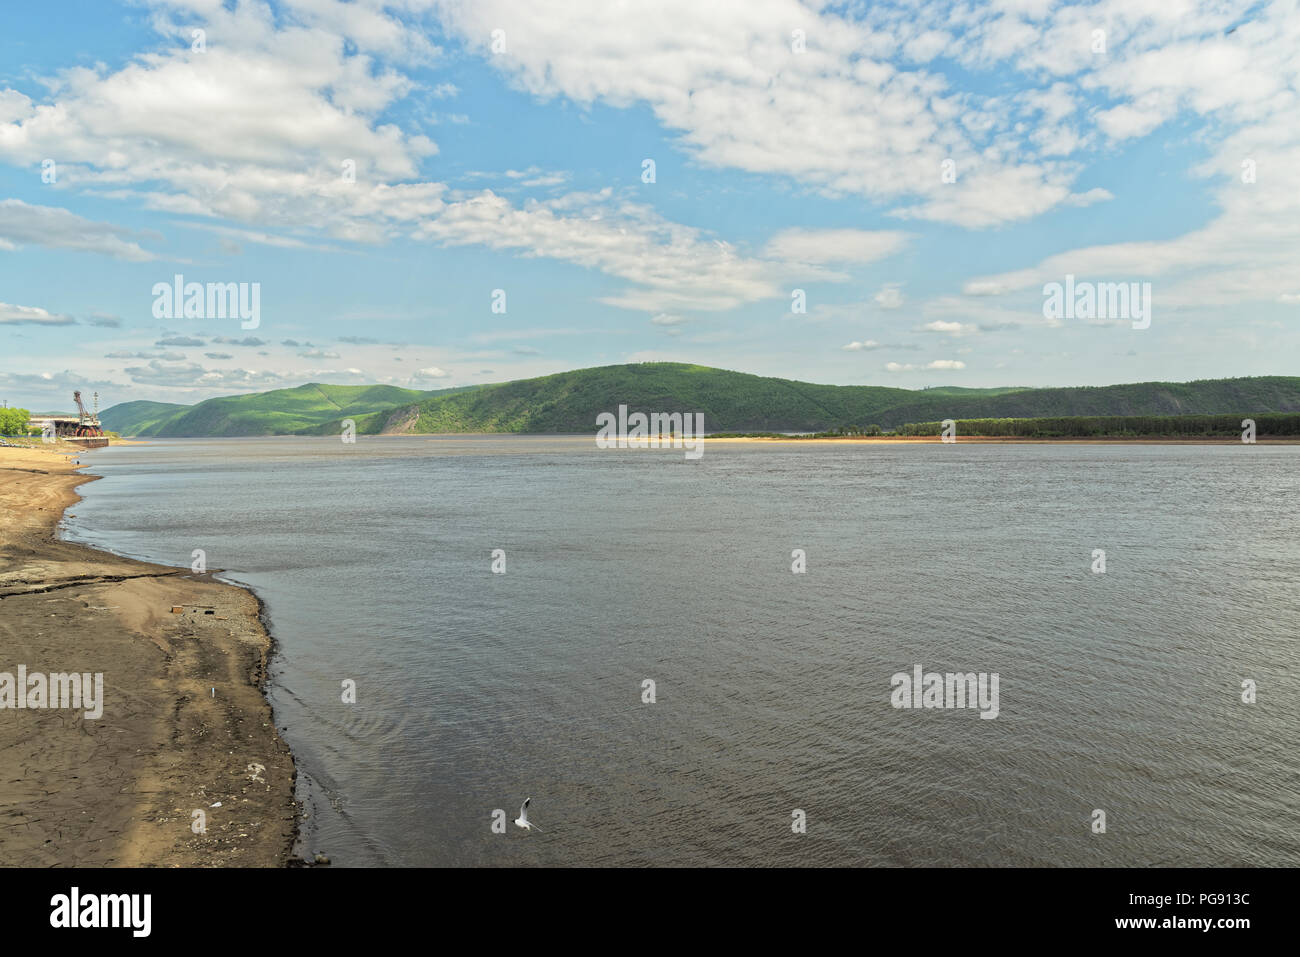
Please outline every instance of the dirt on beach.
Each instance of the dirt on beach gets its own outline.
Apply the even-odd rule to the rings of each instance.
[[[250,592],[183,569],[146,564],[55,539],[55,530],[66,508],[75,512],[77,486],[94,478],[79,473],[63,450],[0,447],[0,693],[9,675],[10,696],[0,695],[0,866],[282,866],[291,863],[297,816],[292,755],[276,730],[263,689],[272,642],[261,623],[259,603]],[[102,718],[89,720],[82,709],[15,707],[19,666],[31,674],[103,674]],[[198,810],[207,833],[195,833]],[[81,452],[83,465],[94,453]]]

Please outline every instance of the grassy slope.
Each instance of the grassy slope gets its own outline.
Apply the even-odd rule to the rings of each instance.
[[[166,419],[190,407],[180,404],[146,401],[142,400],[118,404],[103,411],[100,416],[102,426],[123,435],[139,435]]]
[[[675,363],[646,363],[579,370],[485,387],[470,393],[433,398],[364,423],[368,431],[457,432],[594,432],[596,415],[626,403],[631,411],[704,412],[706,428],[756,430],[811,430],[867,420],[886,407],[914,398],[918,393],[896,388],[872,386],[828,386]],[[1008,390],[966,390],[972,394],[999,394]]]
[[[104,425],[124,434],[174,436],[338,433],[343,418],[354,418],[359,432],[535,432],[594,433],[596,416],[626,403],[631,411],[703,412],[707,431],[812,431],[876,424],[888,429],[908,424],[953,419],[1080,416],[1218,414],[1252,415],[1300,411],[1300,377],[1268,377],[1049,389],[971,389],[947,387],[918,391],[886,387],[821,385],[675,363],[644,363],[579,370],[502,384],[422,392],[389,386],[309,385],[263,393],[213,399],[168,413],[163,403],[128,403],[103,412]],[[131,430],[117,413],[136,415],[140,428]]]
[[[426,398],[434,393],[383,385],[357,386],[326,385],[313,383],[290,389],[211,399],[192,406],[182,406],[169,415],[139,423],[134,430],[117,429],[125,434],[165,437],[192,436],[244,436],[292,433],[311,429],[323,422],[355,416]],[[105,411],[105,417],[120,407]]]
[[[596,368],[484,387],[471,393],[436,397],[358,422],[359,431],[448,432],[594,432],[596,415],[626,403],[630,410],[672,412],[703,411],[707,431],[810,431],[875,424],[887,428],[942,419],[1090,415],[1163,415],[1300,411],[1300,377],[1272,377],[1053,389],[928,390],[916,391],[882,387],[817,385],[668,362]]]

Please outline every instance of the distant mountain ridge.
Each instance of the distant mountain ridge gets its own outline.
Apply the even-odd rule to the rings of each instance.
[[[190,406],[141,401],[119,404],[103,411],[100,416],[103,426],[122,435],[141,437],[201,437],[248,436],[303,433],[323,423],[366,414],[431,397],[448,390],[420,391],[385,385],[349,386],[311,383],[294,388],[211,399]]]
[[[591,368],[503,383],[422,392],[390,386],[337,386],[314,384],[257,394],[211,399],[189,407],[139,401],[114,406],[100,414],[105,427],[126,435],[167,437],[339,433],[342,421],[351,417],[362,434],[457,433],[595,433],[596,416],[622,405],[645,412],[704,412],[706,431],[812,431],[873,425],[892,430],[906,424],[952,419],[1138,415],[1251,414],[1300,411],[1300,377],[1276,376],[1205,380],[1184,383],[1154,382],[1095,387],[974,389],[946,387],[918,391],[891,387],[822,385],[678,363],[642,363]]]

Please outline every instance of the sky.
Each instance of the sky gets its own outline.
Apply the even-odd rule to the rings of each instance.
[[[68,410],[73,389],[99,393],[101,407],[139,399],[176,402],[318,382],[438,389],[632,361],[679,361],[822,383],[900,386],[1064,386],[1296,373],[1300,318],[1300,18],[1297,2],[1147,0],[858,3],[662,0],[656,3],[480,0],[357,0],[66,2],[0,5],[0,401],[38,411]],[[156,287],[183,283],[246,283],[259,294],[258,326],[206,310],[167,312]],[[1149,283],[1150,312],[1048,314],[1046,286]]]

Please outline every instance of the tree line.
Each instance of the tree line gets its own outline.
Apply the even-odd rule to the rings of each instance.
[[[1255,423],[1257,436],[1300,436],[1300,413],[1263,413],[1251,416],[1238,414],[1150,416],[1146,415],[968,419],[956,420],[956,434],[969,436],[1046,438],[1139,437],[1240,437],[1244,430],[1243,420],[1250,417]],[[941,435],[943,422],[906,423],[897,430],[897,434],[913,436]]]

